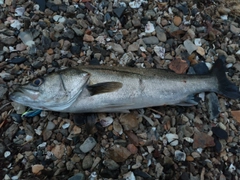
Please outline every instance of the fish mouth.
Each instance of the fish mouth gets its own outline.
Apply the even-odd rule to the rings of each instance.
[[[35,93],[39,92],[34,89],[19,87],[17,87],[9,96],[9,98],[13,101],[20,102],[24,101],[28,101],[34,92]]]

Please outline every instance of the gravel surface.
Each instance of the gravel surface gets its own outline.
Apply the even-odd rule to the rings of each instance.
[[[179,74],[206,74],[219,55],[224,55],[226,59],[227,74],[229,79],[239,86],[240,68],[240,17],[240,2],[236,0],[197,0],[191,1],[137,0],[133,1],[127,0],[35,0],[31,1],[23,0],[0,0],[0,158],[0,179],[67,179],[72,180],[79,179],[126,179],[131,180],[152,179],[211,180],[240,179],[240,133],[240,104],[239,100],[232,100],[219,96],[214,93],[200,93],[196,97],[199,101],[198,105],[189,107],[169,106],[149,108],[134,110],[127,114],[121,113],[74,114],[40,111],[32,114],[27,107],[11,102],[8,97],[17,84],[23,84],[34,78],[63,68],[81,65],[128,66],[139,68],[150,68],[169,69]]]

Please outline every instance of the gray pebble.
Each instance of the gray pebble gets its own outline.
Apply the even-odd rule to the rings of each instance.
[[[80,147],[80,149],[83,153],[87,153],[88,152],[92,149],[93,149],[96,144],[96,142],[94,138],[92,137],[88,137]]]
[[[154,44],[158,44],[159,42],[158,38],[155,36],[151,36],[149,37],[144,37],[143,40],[145,44],[150,44],[150,45]]]
[[[212,120],[218,117],[220,113],[220,108],[218,99],[216,94],[214,93],[210,93],[206,95],[208,110],[209,115],[211,120]]]
[[[82,164],[82,168],[85,170],[91,168],[91,167],[93,163],[93,159],[91,155],[88,155],[84,157]]]

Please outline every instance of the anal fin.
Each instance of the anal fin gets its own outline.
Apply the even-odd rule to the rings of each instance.
[[[174,105],[183,106],[193,106],[198,104],[198,99],[192,95],[190,95],[185,98],[187,99],[185,99],[181,102]]]

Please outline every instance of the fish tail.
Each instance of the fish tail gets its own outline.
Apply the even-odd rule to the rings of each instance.
[[[218,83],[218,93],[228,98],[235,99],[236,99],[240,98],[240,94],[238,86],[237,86],[233,83],[229,81],[225,73],[226,72],[225,63],[226,57],[224,56],[219,56],[219,57],[214,64],[212,69],[211,72],[213,75],[217,77]]]

